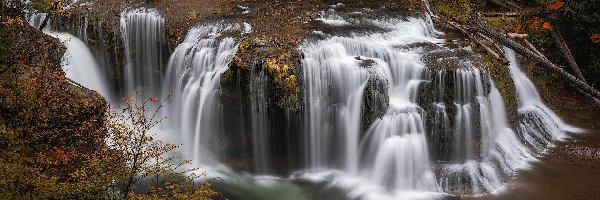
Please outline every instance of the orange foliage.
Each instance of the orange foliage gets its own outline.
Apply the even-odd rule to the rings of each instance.
[[[147,100],[154,102],[158,102],[158,98],[156,97],[152,97]]]
[[[552,30],[552,25],[550,23],[546,22],[544,22],[542,26],[542,29],[547,30]]]
[[[525,30],[524,32],[524,28],[523,25],[518,25],[517,28],[516,26],[514,31],[519,34],[524,34]]]
[[[598,44],[600,44],[600,34],[594,34],[589,38],[591,39],[593,43]]]
[[[538,26],[538,25],[541,21],[541,19],[537,18],[535,19],[533,19],[530,25],[530,29],[535,30],[537,30]]]
[[[65,151],[61,149],[57,149],[56,151],[55,149],[55,155],[58,160],[64,163],[64,162],[68,162],[70,160],[68,155]]]
[[[552,11],[557,10],[564,6],[565,3],[560,1],[558,1],[552,4],[547,6],[546,9]]]

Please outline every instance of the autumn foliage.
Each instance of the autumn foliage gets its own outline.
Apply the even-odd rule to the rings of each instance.
[[[106,108],[106,104],[100,96],[88,90],[69,83],[65,77],[60,64],[65,49],[58,40],[51,38],[29,26],[18,9],[7,8],[2,5],[0,15],[0,29],[4,51],[2,51],[0,68],[0,196],[6,199],[72,199],[89,198],[103,194],[110,179],[105,176],[96,175],[102,170],[87,164],[97,157],[99,152],[103,152],[103,140],[107,132],[103,124]]]
[[[201,171],[192,167],[185,167],[190,162],[166,154],[179,146],[161,142],[147,132],[160,121],[139,111],[151,108],[159,109],[161,102],[155,97],[140,102],[138,97],[132,97],[123,110],[108,109],[107,103],[99,94],[69,81],[62,70],[61,65],[65,48],[59,41],[29,26],[19,8],[12,8],[0,4],[0,80],[0,198],[5,199],[209,199],[220,198],[220,194],[212,189],[211,182],[197,182],[196,178],[206,175]],[[141,190],[138,186],[144,186],[145,190]]]
[[[593,43],[600,44],[600,34],[594,34],[589,38],[591,39]]]

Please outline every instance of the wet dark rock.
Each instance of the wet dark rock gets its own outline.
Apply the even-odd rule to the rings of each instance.
[[[376,119],[383,117],[387,110],[389,105],[388,82],[384,77],[376,72],[370,72],[369,79],[368,79],[364,90],[362,112],[362,129],[364,133]]]
[[[423,52],[423,61],[427,67],[431,70],[429,81],[425,82],[421,84],[418,101],[419,105],[426,110],[425,120],[426,124],[428,141],[432,141],[432,145],[429,145],[430,153],[432,159],[438,162],[457,161],[453,151],[455,148],[454,133],[456,111],[455,98],[456,83],[455,76],[456,71],[474,68],[478,69],[481,77],[484,95],[489,94],[491,85],[488,69],[481,56],[466,46],[455,45],[451,46],[423,42],[411,44],[402,48],[418,49]],[[472,121],[479,122],[479,107],[474,96],[471,100],[473,104],[473,112]],[[473,128],[474,134],[474,141],[478,141],[481,136],[481,128],[478,122]],[[481,154],[480,144],[474,144],[474,153],[478,159]],[[475,84],[470,87],[475,88]]]
[[[371,59],[356,59],[359,60],[359,66],[365,68],[369,68],[373,66],[377,65],[376,61],[375,61]],[[360,58],[359,56],[358,58]]]

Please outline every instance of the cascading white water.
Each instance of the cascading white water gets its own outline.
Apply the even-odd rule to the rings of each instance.
[[[451,145],[452,131],[450,127],[451,125],[449,116],[447,112],[446,101],[446,74],[447,74],[446,70],[442,69],[434,72],[435,76],[433,78],[433,86],[435,89],[433,96],[434,96],[433,103],[433,112],[432,121],[430,127],[430,132],[431,137],[428,142],[431,150],[432,148],[432,158],[439,160],[449,160],[445,152],[452,147]]]
[[[471,190],[469,193],[495,192],[502,188],[507,178],[514,173],[516,169],[525,167],[528,161],[534,159],[532,152],[524,146],[518,138],[513,130],[509,128],[507,121],[505,107],[503,100],[498,90],[492,81],[489,96],[479,96],[478,99],[480,118],[479,122],[474,121],[471,123],[479,123],[481,130],[480,144],[479,160],[471,159],[458,164],[451,164],[443,167],[439,181],[445,191],[455,190]]]
[[[118,53],[118,48],[114,48],[114,39],[120,39],[118,38],[112,38],[112,32],[110,32],[106,22],[101,20],[89,20],[89,16],[77,16],[73,21],[71,29],[74,35],[82,40],[89,47],[100,67],[102,71],[106,76],[102,78],[108,79],[111,85],[113,96],[118,97],[127,88],[121,87],[122,77],[122,69],[119,68],[119,58],[122,53]]]
[[[376,21],[377,25],[391,29],[390,33],[376,34],[359,37],[335,37],[313,44],[305,45],[302,49],[305,55],[303,61],[305,84],[306,130],[306,159],[312,168],[321,171],[328,169],[338,169],[353,177],[360,177],[367,180],[358,185],[349,178],[338,178],[342,185],[360,187],[371,184],[394,191],[408,191],[413,190],[438,191],[434,176],[430,168],[422,110],[416,103],[419,85],[422,81],[427,81],[429,74],[427,68],[421,63],[418,51],[401,50],[394,47],[419,42],[436,42],[431,33],[431,28],[423,21],[414,19],[409,21]],[[385,115],[375,121],[364,137],[361,134],[362,99],[366,83],[370,76],[381,76],[388,81],[389,108]],[[357,193],[351,195],[356,197],[373,194],[365,193],[368,188],[353,190]]]
[[[65,72],[67,77],[76,82],[88,88],[96,91],[106,98],[110,103],[114,98],[112,92],[107,80],[103,78],[105,75],[96,61],[93,55],[85,43],[76,37],[68,33],[60,32],[54,32],[46,31],[45,33],[60,40],[67,48],[64,57],[63,55],[62,67]]]
[[[363,145],[365,152],[365,170],[364,175],[379,184],[393,190],[412,190],[437,191],[434,174],[430,170],[430,166],[428,157],[427,142],[425,138],[425,130],[421,113],[420,108],[416,108],[400,109],[391,107],[381,120],[376,121],[367,133]]]
[[[166,114],[169,118],[167,125],[171,130],[178,133],[180,142],[187,148],[186,152],[195,164],[213,162],[215,158],[210,156],[214,153],[218,153],[219,149],[218,140],[222,129],[221,124],[222,108],[218,101],[220,75],[227,70],[227,65],[237,50],[235,40],[229,37],[221,38],[223,32],[240,26],[230,25],[206,25],[192,28],[188,33],[184,42],[177,47],[171,56],[166,73],[162,93],[165,99],[167,95],[173,94],[166,109]]]
[[[116,103],[117,100],[110,86],[107,74],[98,63],[87,45],[80,39],[67,32],[56,32],[51,30],[52,21],[48,20],[47,24],[42,31],[49,36],[59,39],[66,46],[66,51],[63,56],[61,65],[66,77],[83,86],[97,92],[105,98],[110,103]],[[39,28],[43,20],[47,17],[47,13],[31,13],[28,21],[31,26],[37,29]]]
[[[339,153],[343,154],[345,164],[357,166],[354,164],[348,164],[357,160],[349,157],[357,156],[360,118],[360,105],[364,86],[368,78],[367,70],[359,67],[359,61],[355,60],[354,54],[349,53],[343,44],[333,42],[322,46],[323,48],[314,47],[315,49],[305,50],[306,58],[302,61],[305,79],[305,104],[310,114],[306,116],[308,121],[309,131],[308,135],[307,159],[311,167],[315,168],[341,164],[333,162],[331,155]],[[334,141],[345,141],[344,146],[335,145]],[[334,148],[342,148],[342,151]]]
[[[437,43],[431,24],[428,20],[411,19],[407,21],[391,20],[371,21],[389,32],[347,37],[332,37],[322,41],[305,45],[300,49],[305,53],[302,60],[305,95],[305,160],[311,172],[301,172],[308,177],[312,175],[324,177],[330,184],[348,189],[348,197],[360,199],[432,199],[431,193],[444,192],[471,194],[500,191],[509,177],[518,169],[524,167],[555,140],[564,138],[566,132],[581,132],[581,130],[567,125],[543,103],[533,84],[519,69],[515,53],[505,48],[518,95],[520,120],[518,131],[513,131],[509,126],[502,97],[486,72],[467,63],[452,71],[454,98],[448,99],[445,84],[447,70],[431,72],[421,60],[422,49],[407,46],[418,42]],[[164,39],[164,20],[154,9],[136,9],[123,12],[121,24],[126,44],[128,91],[140,87],[161,92],[163,99],[172,94],[164,114],[169,117],[163,128],[176,133],[177,143],[184,143],[184,157],[191,159],[195,165],[219,163],[224,122],[219,95],[219,82],[237,48],[234,39],[225,36],[224,32],[250,26],[220,24],[194,27],[170,57],[166,71],[162,71]],[[270,125],[266,94],[268,78],[262,71],[251,68],[249,80],[249,93],[251,130],[252,160],[256,173],[269,174],[273,165],[272,132],[277,131]],[[57,34],[58,38],[65,42],[73,59],[65,68],[68,77],[103,94],[103,80],[97,80],[98,67],[84,44],[72,36]],[[390,106],[383,116],[375,120],[367,130],[362,131],[364,96],[369,93],[367,85],[371,79],[386,80]],[[432,113],[427,113],[419,104],[419,86],[431,79],[435,89]],[[441,145],[434,151],[447,151],[452,155],[441,164],[432,162],[430,145]],[[428,115],[433,119],[431,124],[426,124]],[[456,113],[447,113],[452,107]],[[455,102],[451,106],[444,102]]]
[[[37,29],[40,27],[43,21],[47,15],[46,13],[31,13],[29,17],[28,23],[33,27]],[[46,26],[45,29],[45,31],[50,31],[49,26]]]
[[[433,137],[427,142],[422,109],[416,103],[419,82],[428,81],[429,72],[420,61],[420,54],[409,50],[388,47],[423,41],[433,42],[426,32],[410,35],[418,37],[406,41],[407,33],[402,31],[428,30],[422,27],[423,23],[396,23],[397,29],[393,29],[389,34],[348,37],[335,37],[304,47],[305,88],[307,137],[306,142],[306,159],[312,169],[319,171],[329,168],[340,170],[345,174],[361,177],[362,185],[372,182],[385,188],[398,191],[414,190],[429,191],[453,191],[458,193],[475,194],[500,191],[509,177],[518,169],[524,167],[554,140],[561,138],[565,131],[574,132],[579,130],[567,126],[554,114],[531,114],[531,105],[542,105],[538,110],[549,111],[539,99],[537,92],[523,92],[533,89],[519,86],[521,80],[515,80],[520,99],[521,127],[518,134],[509,127],[504,104],[500,93],[488,75],[468,62],[463,62],[461,67],[454,70],[453,101],[455,105],[454,122],[451,128],[445,103],[445,70],[436,71],[434,77],[434,110],[431,131],[441,137]],[[361,111],[347,112],[351,106],[361,107],[361,98],[352,95],[364,93],[364,85],[372,71],[388,79],[390,103],[388,111],[382,118],[375,121],[363,137],[356,123],[361,121]],[[436,174],[432,173],[427,144],[440,144],[439,150],[452,151],[449,163],[436,165]],[[362,197],[371,195],[363,193],[366,188],[348,178],[339,178],[339,172],[335,172],[333,180],[347,187],[358,187],[351,196]],[[360,156],[351,157],[357,152],[351,150],[358,140],[360,144]],[[360,66],[368,59],[371,66]],[[489,87],[489,93],[485,94],[487,82]],[[338,114],[345,115],[341,119]]]
[[[455,70],[454,77],[454,103],[456,108],[454,138],[454,161],[461,161],[476,159],[476,152],[473,151],[479,148],[475,145],[476,125],[477,120],[476,115],[476,106],[478,99],[484,96],[481,77],[479,69],[468,65],[467,68],[460,68]]]
[[[544,104],[535,86],[531,81],[519,68],[519,63],[514,51],[505,47],[506,56],[510,63],[509,67],[516,89],[518,99],[519,107],[518,111],[522,118],[520,126],[520,131],[529,146],[538,150],[542,150],[554,140],[560,140],[566,137],[565,132],[578,133],[583,132],[583,130],[569,125],[565,123],[550,109]]]
[[[447,165],[442,168],[439,182],[446,191],[453,190],[471,190],[467,193],[479,194],[485,192],[497,192],[502,190],[507,179],[518,169],[528,167],[528,162],[536,160],[535,156],[540,154],[555,140],[560,140],[566,137],[567,132],[577,133],[583,130],[565,124],[557,115],[544,105],[534,85],[519,69],[515,54],[512,50],[505,48],[506,55],[510,63],[509,68],[515,84],[519,105],[520,122],[517,134],[508,126],[505,108],[501,95],[493,82],[491,84],[490,92],[487,98],[483,96],[478,96],[477,101],[479,105],[479,126],[481,131],[479,160],[470,159],[463,163]]]
[[[165,34],[165,28],[164,19],[156,9],[138,8],[136,9],[126,10],[121,13],[120,26],[124,41],[125,51],[125,81],[127,85],[126,93],[130,94],[137,89],[143,89],[144,93],[151,96],[158,96],[160,91],[165,62],[167,58],[167,44]]]
[[[258,71],[254,68],[251,69],[250,88],[250,99],[252,131],[253,158],[256,173],[266,173],[270,172],[272,163],[271,158],[271,146],[270,135],[271,131],[269,125],[267,107],[267,99],[265,95],[267,84],[267,77],[264,70]]]

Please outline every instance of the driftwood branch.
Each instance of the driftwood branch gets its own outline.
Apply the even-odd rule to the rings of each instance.
[[[580,88],[585,96],[585,92],[594,98],[600,98],[600,92],[586,83],[565,71],[558,66],[548,60],[541,57],[537,54],[514,41],[510,39],[507,35],[501,33],[495,30],[484,23],[479,19],[475,19],[470,22],[475,25],[477,31],[479,31],[484,34],[485,34],[511,49],[527,58],[539,63],[544,67],[558,73],[569,81],[574,85]]]

